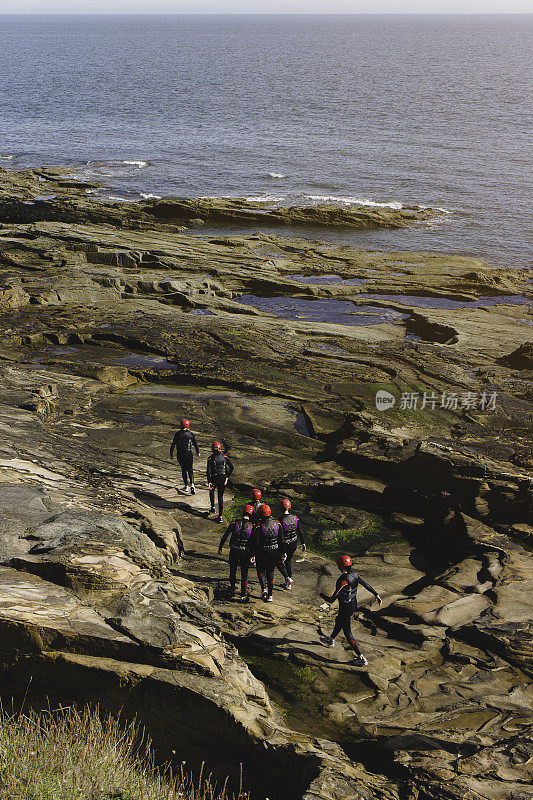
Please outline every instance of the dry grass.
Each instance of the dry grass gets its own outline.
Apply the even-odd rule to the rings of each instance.
[[[174,777],[169,770],[156,770],[150,744],[134,724],[125,725],[110,716],[102,718],[98,710],[86,708],[81,711],[71,708],[53,712],[7,714],[0,706],[0,797],[4,800],[236,800],[227,790],[225,785],[218,790],[209,777],[201,775],[195,782],[183,769]],[[247,792],[239,792],[240,800],[250,800]]]

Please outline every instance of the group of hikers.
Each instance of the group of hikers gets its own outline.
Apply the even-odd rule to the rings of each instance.
[[[293,512],[291,501],[287,498],[282,498],[279,503],[279,520],[274,518],[270,506],[263,502],[261,489],[253,488],[250,494],[250,502],[243,506],[241,516],[231,522],[220,540],[218,551],[220,556],[229,537],[230,598],[236,595],[237,571],[240,567],[240,597],[244,602],[250,598],[247,591],[249,567],[255,565],[261,591],[261,599],[265,602],[272,602],[273,598],[275,570],[279,570],[283,578],[283,589],[291,591],[293,582],[292,560],[296,551],[299,538],[302,551],[307,550],[300,520]],[[351,632],[351,619],[357,608],[357,589],[360,584],[374,596],[380,607],[382,602],[378,593],[354,571],[351,556],[343,555],[336,560],[341,573],[332,596],[316,590],[318,595],[330,604],[337,600],[339,609],[331,636],[320,635],[324,646],[333,647],[337,636],[342,630],[354,654],[354,664],[361,666],[368,664]],[[233,469],[231,461],[222,451],[222,444],[215,440],[210,447],[212,451],[207,461],[207,478],[210,502],[210,513],[215,513],[215,492],[217,497],[218,509],[217,522],[223,523],[224,492]],[[175,451],[181,468],[184,485],[182,493],[195,494],[193,463],[193,449],[199,456],[199,448],[188,419],[181,419],[180,429],[174,436],[170,451],[171,459]]]

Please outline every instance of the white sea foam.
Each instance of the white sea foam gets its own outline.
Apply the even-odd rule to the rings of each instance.
[[[107,199],[111,200],[112,201],[119,201],[128,202],[128,198],[118,196],[108,195],[107,194]]]
[[[249,202],[270,202],[268,203],[277,202],[281,202],[287,199],[283,196],[265,195],[259,196],[247,196],[243,199]]]
[[[306,198],[314,201],[323,202],[335,202],[350,205],[356,205],[376,207],[389,208],[395,210],[399,210],[403,208],[403,203],[395,201],[386,203],[379,203],[366,198],[362,198],[346,196],[331,196],[305,195]]]
[[[282,173],[270,172],[268,174],[269,177],[276,179],[282,178],[286,177],[286,175]]]
[[[149,193],[141,193],[141,197],[144,199],[161,199],[161,196],[155,194]]]
[[[13,155],[6,155],[0,154],[0,160],[11,160],[13,159]]]
[[[148,162],[143,161],[139,160],[124,160],[122,163],[126,165],[131,165],[136,166],[140,168],[147,166],[148,166]]]

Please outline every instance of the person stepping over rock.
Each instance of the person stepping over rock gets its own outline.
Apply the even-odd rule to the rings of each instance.
[[[180,430],[175,433],[170,450],[170,457],[172,460],[175,449],[177,460],[181,468],[184,485],[182,492],[194,495],[195,491],[193,465],[193,448],[199,456],[199,448],[195,436],[190,429],[190,424],[188,419],[182,419],[180,425]]]
[[[242,517],[231,522],[221,539],[218,550],[220,556],[224,545],[229,535],[230,539],[229,545],[230,549],[229,559],[230,573],[230,597],[235,596],[237,567],[240,567],[241,579],[241,599],[244,600],[248,598],[247,591],[248,573],[251,559],[250,550],[250,539],[253,529],[253,524],[251,520],[254,508],[250,505],[245,505],[242,510]]]
[[[283,542],[283,546],[285,557],[283,564],[286,574],[285,589],[291,590],[293,581],[292,574],[292,559],[297,548],[298,538],[300,539],[301,547],[302,552],[306,550],[306,546],[300,520],[291,510],[291,501],[286,498],[281,500],[279,504],[280,516],[280,523],[282,528]]]
[[[317,594],[328,603],[338,600],[339,608],[331,636],[322,636],[321,640],[324,645],[331,647],[335,646],[335,640],[341,629],[355,654],[353,664],[357,666],[363,666],[368,663],[352,634],[351,627],[351,619],[357,608],[357,591],[359,584],[373,594],[377,603],[381,608],[382,600],[378,593],[367,583],[362,579],[354,569],[351,557],[345,554],[337,559],[337,564],[341,574],[337,581],[334,593],[330,596],[317,590]]]
[[[222,446],[220,442],[214,441],[211,446],[212,452],[207,461],[207,479],[209,491],[210,507],[209,513],[215,513],[215,490],[217,494],[218,512],[217,523],[223,523],[224,493],[226,487],[230,476],[233,471],[233,465],[227,455],[222,453]]]
[[[262,504],[260,511],[260,520],[254,527],[251,542],[251,554],[255,557],[257,573],[261,589],[261,598],[266,602],[273,602],[274,573],[276,566],[281,562],[283,554],[283,542],[281,525],[278,521],[272,518],[270,506]]]

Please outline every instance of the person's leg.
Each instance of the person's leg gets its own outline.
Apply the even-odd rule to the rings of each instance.
[[[187,487],[188,481],[188,476],[187,465],[186,461],[182,460],[180,460],[180,464],[184,486]]]
[[[191,454],[189,465],[188,463],[187,472],[188,476],[191,487],[194,488],[194,479],[193,462],[193,458]]]
[[[289,575],[286,569],[285,563],[281,560],[276,563],[276,565],[278,569],[281,573],[285,580],[287,582],[289,578]]]
[[[261,596],[266,595],[267,590],[266,586],[265,573],[264,566],[261,560],[256,557],[256,569],[261,591]]]
[[[230,590],[231,594],[234,594],[236,587],[236,582],[237,566],[239,562],[239,558],[237,553],[230,549],[229,561],[230,571]]]
[[[297,543],[294,543],[294,545],[290,545],[287,550],[285,564],[285,568],[287,572],[289,578],[292,578],[292,559],[297,548]]]
[[[361,657],[361,652],[357,642],[353,636],[351,629],[351,619],[353,611],[349,610],[343,616],[342,622],[342,626],[344,634],[351,648],[355,653],[356,656]]]
[[[217,484],[218,513],[219,518],[220,520],[223,516],[224,500],[223,500],[225,488],[225,482],[221,482]]]
[[[271,599],[273,594],[274,584],[274,575],[275,569],[277,562],[277,555],[271,555],[268,566],[266,575],[267,579],[267,590],[268,598]]]
[[[241,596],[246,596],[247,592],[248,575],[249,567],[249,556],[246,552],[246,554],[242,555],[240,560],[241,574]]]
[[[215,511],[215,490],[214,488],[209,490],[210,510],[211,513]]]

